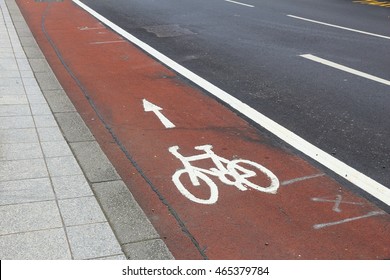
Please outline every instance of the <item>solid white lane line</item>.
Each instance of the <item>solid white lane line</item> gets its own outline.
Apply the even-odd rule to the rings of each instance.
[[[96,12],[78,0],[73,0],[74,3],[78,5],[97,19],[102,22],[140,48],[170,68],[199,86],[247,117],[287,143],[336,173],[360,188],[390,206],[390,190],[384,186],[318,148],[300,137],[234,97],[174,61],[132,35]]]
[[[305,54],[303,55],[299,55],[302,57],[331,67],[362,77],[380,83],[390,86],[390,81],[371,75],[351,68],[332,62],[318,57],[310,54]]]
[[[253,7],[251,8],[255,7],[255,6],[239,2],[230,0],[226,0],[224,1],[232,3],[245,6],[249,7]]]
[[[363,34],[377,37],[390,40],[390,37],[373,33],[363,31],[345,27],[331,24],[314,20],[309,19],[292,15],[286,15],[289,17],[306,21],[323,25],[341,29],[354,32]]]

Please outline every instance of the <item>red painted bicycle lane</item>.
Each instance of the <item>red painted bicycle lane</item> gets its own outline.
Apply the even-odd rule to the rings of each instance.
[[[321,171],[257,131],[236,115],[214,100],[204,94],[105,27],[69,1],[48,4],[29,1],[17,1],[35,36],[61,83],[117,170],[176,258],[191,259],[206,257],[216,259],[379,259],[390,258],[390,216],[365,200],[353,194]],[[171,178],[184,164],[169,151],[169,147],[178,146],[180,155],[187,157],[205,153],[194,148],[203,145],[212,145],[214,154],[228,160],[244,159],[262,165],[276,175],[280,183],[276,195],[249,188],[246,192],[222,182],[217,176],[207,175],[218,186],[218,200],[210,205],[195,202],[185,196]],[[207,199],[210,194],[210,187],[204,182],[198,187],[193,187],[185,172],[178,180],[197,198]],[[174,124],[174,128],[166,128],[154,112],[145,112],[143,104],[145,99],[161,107],[161,113]],[[249,180],[258,185],[267,186],[272,182],[252,165],[251,170],[256,170],[258,176]],[[217,167],[210,159],[191,162],[192,166],[210,170]],[[61,55],[62,63],[57,57]]]

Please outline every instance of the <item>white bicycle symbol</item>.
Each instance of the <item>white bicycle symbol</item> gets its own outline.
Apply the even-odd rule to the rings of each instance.
[[[214,204],[218,199],[218,187],[208,175],[216,176],[225,184],[237,187],[240,191],[245,191],[250,188],[267,193],[275,194],[279,186],[279,180],[271,171],[258,163],[247,160],[240,159],[228,160],[215,154],[212,150],[212,145],[205,145],[201,146],[196,146],[195,149],[200,151],[204,151],[206,153],[197,155],[185,157],[178,152],[179,148],[178,146],[173,146],[169,148],[169,151],[183,163],[184,167],[183,169],[178,170],[173,174],[172,179],[179,191],[187,198],[194,202],[204,204]],[[205,199],[199,198],[190,192],[184,185],[180,179],[182,175],[187,173],[189,175],[192,185],[196,187],[200,186],[200,180],[204,181],[210,188],[210,197]],[[257,176],[256,172],[243,167],[242,165],[247,165],[253,167],[252,169],[258,170],[268,177],[268,186],[260,186],[249,181],[248,179]],[[191,162],[210,158],[217,168],[204,169],[203,168],[192,166]]]

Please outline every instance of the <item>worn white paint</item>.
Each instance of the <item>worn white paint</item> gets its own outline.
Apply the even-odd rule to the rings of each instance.
[[[332,222],[320,224],[317,224],[312,227],[315,229],[320,229],[331,226],[338,225],[349,222],[371,217],[380,215],[384,215],[387,213],[383,211],[372,211],[364,215],[356,217],[344,219],[339,221]]]
[[[155,113],[155,114],[166,128],[175,128],[175,125],[160,112],[162,109],[162,108],[150,102],[145,99],[143,99],[143,104],[145,112],[151,112]]]
[[[173,146],[169,148],[169,151],[183,163],[184,168],[176,171],[172,177],[172,180],[180,192],[191,201],[203,204],[213,204],[217,202],[218,198],[218,189],[215,183],[210,179],[209,175],[217,177],[222,183],[237,187],[240,191],[245,191],[251,188],[262,192],[274,194],[276,193],[279,186],[279,180],[272,172],[260,164],[247,160],[238,159],[230,161],[213,153],[211,145],[205,145],[201,146],[196,146],[195,149],[205,153],[187,157],[182,155],[178,152],[179,148],[178,146]],[[187,174],[191,181],[192,185],[196,187],[200,186],[200,181],[204,181],[208,186],[210,190],[209,197],[204,199],[196,197],[183,185],[181,177],[183,174]],[[248,179],[257,176],[257,171],[259,171],[268,177],[269,181],[269,185],[264,187],[253,183]],[[214,163],[215,167],[208,169],[201,168],[191,165],[191,162],[197,161],[209,159]],[[241,165],[250,166],[253,170],[246,169]]]
[[[321,202],[334,203],[332,210],[339,213],[341,212],[340,205],[341,203],[348,204],[358,205],[362,205],[364,204],[360,202],[356,202],[344,201],[342,195],[336,195],[336,198],[333,200],[325,198],[313,198],[310,200],[317,202]]]
[[[319,174],[310,175],[297,178],[292,179],[290,180],[286,180],[282,182],[281,183],[282,186],[284,186],[298,182],[304,181],[307,180],[316,178],[325,176],[325,174],[323,173],[317,173]]]
[[[78,0],[73,0],[74,3],[78,5],[86,11],[137,46],[167,66],[188,79],[211,94],[256,123],[293,147],[305,154],[363,190],[388,205],[390,205],[390,190],[386,187],[353,168],[349,166],[300,137],[239,100],[194,73],[156,50],[110,21]]]

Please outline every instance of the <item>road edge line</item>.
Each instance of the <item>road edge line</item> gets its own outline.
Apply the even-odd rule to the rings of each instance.
[[[288,144],[337,174],[390,207],[390,189],[379,183],[320,149],[277,123],[221,89],[217,87],[158,51],[124,30],[78,0],[71,0],[77,5],[110,28],[170,68],[191,81],[217,98],[253,121]]]

